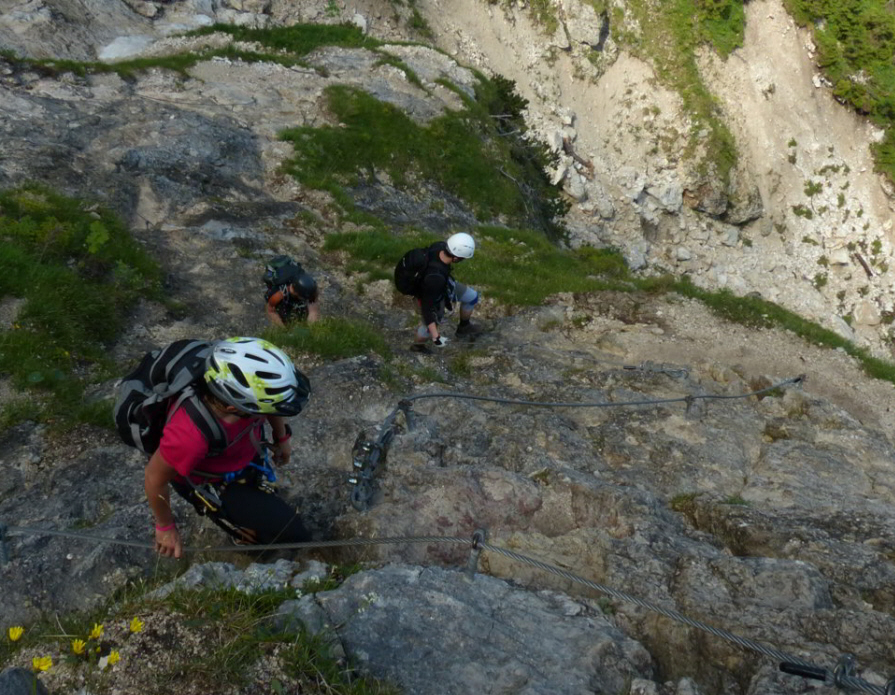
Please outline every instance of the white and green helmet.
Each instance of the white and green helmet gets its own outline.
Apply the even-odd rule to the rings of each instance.
[[[216,344],[206,360],[205,381],[212,395],[246,413],[291,416],[298,414],[308,401],[311,389],[308,378],[295,368],[291,360],[282,350],[262,339],[250,337],[233,337]]]

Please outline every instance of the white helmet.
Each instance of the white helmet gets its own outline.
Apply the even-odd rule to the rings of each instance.
[[[235,337],[217,343],[206,359],[205,381],[212,395],[244,412],[255,414],[268,414],[290,416],[298,414],[307,402],[310,394],[310,383],[306,376],[296,369],[288,356],[281,350],[265,340],[249,337]]]
[[[454,256],[461,258],[468,259],[473,257],[475,249],[475,242],[472,236],[467,233],[460,232],[454,234],[447,239],[447,246],[450,253]]]

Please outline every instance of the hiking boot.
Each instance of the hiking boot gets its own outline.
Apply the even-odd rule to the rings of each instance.
[[[411,351],[424,354],[432,354],[432,350],[430,346],[426,343],[414,343],[410,348]]]
[[[469,322],[459,324],[456,330],[456,336],[475,336],[482,332],[482,329],[476,324]]]

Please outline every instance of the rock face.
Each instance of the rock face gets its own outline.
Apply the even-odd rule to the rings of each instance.
[[[526,693],[618,693],[635,677],[650,678],[652,661],[642,646],[624,636],[596,610],[554,592],[523,593],[500,580],[478,574],[473,580],[459,571],[393,565],[380,570],[354,575],[338,590],[282,604],[279,624],[294,627],[296,622],[322,632],[324,625],[337,625],[336,633],[346,653],[358,655],[363,670],[398,684],[402,691],[422,694],[483,692]],[[459,628],[445,630],[447,624]]]
[[[816,73],[814,48],[807,32],[797,27],[778,0],[747,3],[745,45],[725,62],[706,49],[699,57],[700,73],[709,90],[719,97],[726,123],[736,141],[738,160],[727,185],[715,169],[707,172],[683,152],[688,117],[678,94],[664,88],[650,66],[618,49],[613,36],[623,30],[641,31],[621,2],[613,19],[594,13],[594,3],[576,0],[546,3],[560,27],[551,34],[533,16],[532,3],[500,6],[475,0],[424,0],[421,4],[440,46],[466,63],[510,77],[529,101],[528,122],[560,159],[555,176],[575,204],[566,220],[577,243],[608,244],[621,249],[633,267],[688,274],[699,286],[726,287],[741,295],[754,291],[834,330],[865,301],[886,312],[895,304],[892,223],[895,200],[875,172],[869,146],[881,136],[872,124],[840,107]],[[891,355],[886,329],[875,328],[851,336],[881,356]],[[669,207],[640,193],[665,188],[682,190],[684,206]],[[714,240],[730,224],[742,228],[734,243],[718,245]],[[828,259],[845,247],[852,252],[848,262],[827,271]],[[607,34],[605,42],[591,43],[599,31]]]
[[[163,261],[170,297],[186,307],[179,318],[149,301],[135,308],[130,329],[109,353],[123,364],[175,338],[261,332],[263,328],[257,258],[283,251],[295,253],[320,281],[327,314],[370,318],[380,327],[398,357],[364,356],[333,362],[302,356],[315,388],[312,405],[293,422],[295,462],[280,475],[317,537],[444,535],[467,538],[486,527],[489,541],[831,668],[843,651],[856,654],[865,676],[881,683],[895,672],[891,635],[895,632],[895,470],[892,466],[895,393],[890,385],[869,381],[844,354],[825,352],[773,331],[729,327],[689,300],[613,293],[553,297],[546,306],[510,312],[484,302],[477,310],[491,329],[471,347],[458,343],[436,357],[406,354],[408,307],[380,285],[358,294],[358,276],[319,249],[324,235],[339,223],[328,198],[277,173],[291,152],[275,135],[286,126],[329,124],[321,94],[331,84],[359,85],[423,123],[463,101],[437,82],[446,77],[468,98],[473,72],[436,50],[394,43],[385,48],[414,69],[423,86],[364,49],[320,48],[308,57],[311,70],[229,60],[201,61],[184,77],[156,69],[133,77],[53,75],[0,59],[0,186],[38,180],[73,195],[102,199],[128,218],[138,238]],[[407,545],[340,551],[328,559],[388,563],[352,577],[338,590],[284,606],[280,617],[323,632],[333,624],[345,656],[415,692],[479,692],[492,683],[499,692],[628,692],[649,695],[804,693],[806,685],[742,649],[502,555],[484,553],[474,581],[457,571],[469,558],[463,546]],[[535,71],[519,82],[532,100],[531,121],[561,157],[555,177],[579,203],[570,218],[577,242],[618,242],[638,266],[693,270],[698,281],[807,304],[816,315],[829,307],[822,293],[792,288],[817,272],[802,243],[774,227],[757,227],[780,210],[761,177],[744,170],[730,191],[683,173],[669,160],[648,159],[625,126],[631,114],[620,97],[628,87],[645,94],[652,76],[646,65],[614,51],[605,18],[588,3],[562,2],[564,31],[520,43],[523,19],[484,3],[419,1],[441,42],[493,69],[520,78],[520,66],[542,70],[541,43],[603,53],[598,93],[559,97],[548,74]],[[14,525],[74,529],[120,538],[147,538],[150,530],[142,489],[143,458],[104,431],[84,427],[60,439],[29,422],[0,435],[0,520]],[[177,21],[193,27],[231,15],[247,23],[353,20],[356,8],[371,34],[392,39],[402,36],[391,3],[363,3],[328,14],[326,2],[112,2],[101,22],[49,0],[0,5],[0,44],[36,56],[38,39],[57,56],[94,56],[116,39],[147,36],[139,51],[198,50],[228,39],[166,36]],[[42,612],[91,608],[131,578],[151,574],[159,561],[144,550],[47,537],[12,535],[10,563],[0,567],[0,628],[37,619]],[[636,407],[536,409],[445,399],[416,402],[414,427],[401,423],[368,512],[354,511],[345,482],[357,433],[375,431],[403,395],[444,390],[520,400],[602,403],[746,393],[805,372],[808,383],[755,397]],[[476,223],[471,211],[439,190],[399,193],[385,180],[373,179],[353,190],[357,205],[397,225],[412,220],[431,233]],[[283,562],[241,571],[226,563],[197,565],[181,581],[193,586],[213,582],[248,590],[301,582],[305,569]],[[859,336],[882,325],[879,296],[870,288],[854,310],[854,330],[838,315],[828,322]],[[190,544],[219,544],[220,535],[175,499],[175,512]],[[828,273],[856,271],[872,252],[837,238]],[[674,95],[649,87],[666,108],[640,117],[670,128],[679,112]],[[480,47],[481,32],[506,30],[501,43]],[[610,123],[618,140],[604,143],[596,125]],[[3,301],[4,327],[15,319],[16,303]],[[432,199],[443,203],[443,214],[424,216]]]
[[[0,671],[0,695],[48,695],[47,689],[32,672],[26,670],[21,668],[12,668]]]

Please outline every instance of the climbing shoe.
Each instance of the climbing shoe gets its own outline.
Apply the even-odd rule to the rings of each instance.
[[[479,334],[483,331],[477,324],[473,324],[468,321],[467,322],[459,324],[456,330],[456,336],[474,336]]]
[[[410,347],[410,351],[425,354],[432,354],[432,350],[430,346],[426,343],[415,343]]]

